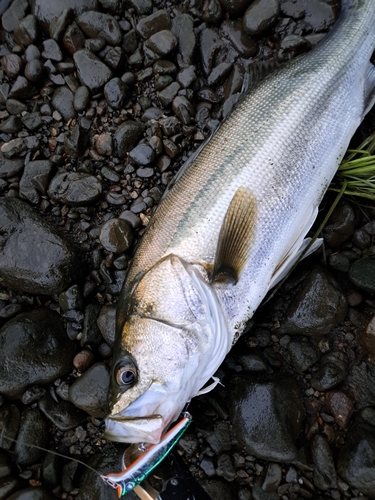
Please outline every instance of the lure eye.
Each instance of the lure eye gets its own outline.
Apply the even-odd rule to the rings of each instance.
[[[121,386],[129,386],[133,384],[136,380],[137,376],[137,372],[135,366],[131,363],[127,363],[119,366],[116,371],[116,376],[115,376],[117,384]]]

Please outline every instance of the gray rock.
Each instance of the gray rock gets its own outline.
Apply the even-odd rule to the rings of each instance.
[[[91,90],[97,90],[104,86],[112,76],[112,71],[96,56],[90,51],[84,49],[76,51],[73,55],[73,58],[77,68],[78,76],[81,82],[81,84],[86,86]]]
[[[120,78],[117,77],[112,79],[105,85],[104,90],[104,94],[107,101],[109,105],[114,109],[120,109],[125,98],[127,94],[127,88],[126,84],[122,82]]]
[[[2,16],[2,26],[6,31],[11,32],[16,28],[22,18],[24,18],[26,11],[29,6],[27,0],[16,0],[11,2],[9,7]]]
[[[300,398],[298,386],[293,379],[283,379],[265,383],[252,382],[244,378],[237,377],[231,382],[230,403],[229,409],[234,430],[240,442],[245,448],[248,454],[267,460],[291,463],[305,463],[306,461],[303,450],[297,450],[297,440],[301,430],[304,417],[304,410]]]
[[[63,56],[59,46],[55,40],[53,39],[50,39],[43,41],[43,49],[44,49],[41,55],[46,59],[50,59],[50,60],[58,62],[62,61]]]
[[[137,14],[140,15],[145,14],[149,14],[152,10],[152,1],[150,0],[128,0],[127,3],[136,10]]]
[[[62,11],[60,15],[52,20],[49,25],[49,32],[51,39],[58,41],[61,39],[64,33],[68,26],[74,19],[73,12],[71,8],[67,8]]]
[[[240,356],[238,360],[242,367],[243,367],[244,371],[253,372],[260,372],[265,371],[267,370],[267,366],[259,354],[253,353],[249,353],[251,354],[245,354]]]
[[[77,408],[71,403],[67,401],[59,401],[58,403],[48,395],[44,395],[39,401],[38,406],[40,410],[57,428],[63,432],[74,428],[85,421],[87,417],[85,413]]]
[[[288,345],[288,349],[290,357],[291,362],[295,369],[300,373],[306,370],[313,365],[318,361],[320,356],[317,348],[306,338],[302,337],[303,338],[291,339]]]
[[[47,422],[43,415],[38,410],[29,408],[23,411],[21,419],[20,431],[18,435],[18,439],[14,449],[14,458],[17,464],[21,466],[28,466],[40,461],[44,454],[44,451],[34,447],[25,445],[23,441],[29,444],[42,447],[46,447],[48,444],[48,427]]]
[[[144,127],[143,123],[139,122],[131,121],[126,121],[118,127],[113,136],[114,154],[120,158],[124,158],[126,156],[127,152],[131,150],[143,135]]]
[[[100,313],[100,306],[95,304],[89,304],[85,307],[84,316],[84,322],[82,332],[82,337],[80,343],[81,347],[92,346],[97,346],[103,343],[103,338],[99,329],[97,322],[98,317]]]
[[[339,426],[343,428],[347,428],[352,414],[354,409],[354,405],[352,400],[345,393],[337,391],[332,391],[325,394],[325,401],[330,414],[332,414],[336,422]]]
[[[30,46],[29,44],[25,50],[25,59],[28,63],[29,62],[32,60],[41,58],[40,57],[40,52],[37,46],[32,44]]]
[[[225,11],[229,13],[232,17],[237,16],[244,13],[244,12],[251,2],[251,0],[220,0],[221,3]]]
[[[83,299],[81,290],[78,285],[74,285],[69,288],[63,292],[59,294],[59,304],[63,312],[66,312],[72,309],[76,309],[81,310],[83,307]]]
[[[145,143],[141,143],[131,150],[129,154],[130,159],[138,165],[142,166],[146,166],[150,164],[155,158],[155,153],[153,149]]]
[[[30,386],[34,384],[47,384],[59,377],[68,374],[72,368],[72,362],[76,349],[74,344],[68,340],[62,320],[57,314],[47,309],[36,309],[31,311],[23,313],[8,321],[0,330],[0,344],[2,348],[0,352],[0,393],[12,397],[18,397]]]
[[[24,160],[22,159],[10,159],[6,158],[3,154],[0,154],[0,178],[3,178],[12,177],[20,173],[22,170],[24,166]]]
[[[74,405],[90,414],[91,416],[103,418],[108,413],[107,402],[107,397],[109,385],[109,371],[104,363],[97,363],[84,372],[82,376],[75,381],[70,388],[69,393],[70,400]]]
[[[71,9],[76,16],[86,10],[96,10],[98,5],[97,0],[65,0],[62,2],[59,0],[32,0],[31,5],[33,13],[41,24],[44,30],[48,33],[51,22],[56,20],[64,11],[66,9]]]
[[[243,27],[245,32],[250,36],[263,34],[266,31],[276,22],[279,14],[280,8],[278,0],[256,0],[250,4],[245,13],[243,19]]]
[[[43,124],[41,116],[39,112],[35,112],[31,113],[26,113],[21,117],[22,122],[29,131],[33,132],[40,128]]]
[[[76,111],[80,112],[84,111],[89,103],[90,95],[90,93],[88,87],[84,86],[80,86],[76,91],[74,95],[74,100],[73,104]]]
[[[315,435],[311,442],[311,454],[314,465],[314,473],[313,477],[314,483],[317,487],[325,491],[331,488],[337,488],[337,478],[331,450],[326,437],[321,435]]]
[[[291,58],[308,51],[311,47],[311,43],[305,38],[298,35],[293,34],[287,36],[281,41],[279,50],[277,55],[278,59],[283,61],[287,61]]]
[[[97,151],[100,155],[106,156],[110,156],[112,153],[112,134],[104,132],[95,138],[95,147]],[[116,172],[110,171],[107,167],[103,167],[102,171],[102,175],[113,182],[119,182],[120,178]],[[103,173],[103,169],[107,169],[104,171]],[[113,176],[111,173],[109,172],[113,172]]]
[[[129,249],[132,244],[133,240],[133,234],[132,229],[129,224],[125,220],[118,218],[114,218],[106,222],[102,228],[99,238],[101,243],[105,249],[111,252],[118,254],[122,253]]]
[[[243,29],[242,24],[240,21],[227,20],[222,23],[222,28],[230,40],[232,44],[239,53],[243,57],[247,58],[255,56],[258,50],[257,43],[246,34]]]
[[[9,141],[10,142],[3,143],[0,149],[1,149],[1,153],[7,158],[11,158],[18,155],[24,151],[25,149],[25,143],[23,139],[21,138],[17,138]]]
[[[286,314],[286,319],[281,325],[279,332],[281,333],[311,335],[316,336],[328,334],[330,330],[343,321],[347,312],[347,303],[345,297],[334,279],[319,266],[316,266],[307,276],[300,291],[295,295],[288,307]]]
[[[25,198],[33,204],[38,204],[40,201],[40,196],[39,192],[46,194],[51,175],[52,165],[49,160],[41,160],[37,161],[31,161],[25,165],[24,172],[19,184],[21,197]]]
[[[321,359],[318,370],[314,374],[311,380],[311,386],[315,389],[321,391],[332,389],[344,380],[348,374],[346,354],[339,352],[325,354]]]
[[[99,199],[102,192],[102,184],[97,178],[88,174],[80,172],[65,172],[65,171],[57,174],[52,180],[49,186],[48,191],[49,196],[53,199],[71,206],[80,206],[93,203]]]
[[[62,238],[54,227],[50,224],[28,205],[20,200],[12,198],[0,198],[0,227],[2,244],[0,250],[0,275],[4,286],[9,286],[14,289],[34,294],[39,293],[48,295],[59,292],[66,288],[82,274],[82,268],[76,247],[67,241],[66,237]]]
[[[8,134],[15,134],[20,131],[22,127],[22,123],[20,119],[16,116],[11,115],[5,120],[0,124],[0,131],[5,133]]]
[[[0,442],[1,448],[6,449],[11,449],[14,444],[14,439],[16,439],[19,430],[20,420],[21,419],[20,412],[17,406],[13,404],[3,404],[0,408],[0,428],[2,437]]]
[[[325,243],[329,246],[334,248],[340,245],[348,239],[352,235],[355,228],[355,214],[350,204],[344,201],[338,204],[325,227],[323,232]]]
[[[375,294],[375,260],[365,258],[354,261],[350,269],[349,273],[349,277],[353,284],[359,288],[371,294]]]
[[[70,131],[71,132],[64,135],[64,140],[65,152],[70,156],[77,158],[83,155],[87,147],[88,141],[87,131],[77,123],[76,123]]]
[[[61,114],[65,121],[67,121],[75,117],[76,117],[76,112],[74,108],[73,102],[74,100],[74,96],[72,92],[67,86],[63,86],[56,89],[53,95],[51,102],[52,106]]]
[[[13,99],[7,99],[6,104],[6,108],[9,113],[13,115],[18,115],[27,110],[27,106],[23,103],[17,100]]]
[[[175,35],[171,31],[167,30],[162,30],[152,35],[147,41],[145,45],[152,51],[158,55],[158,56],[163,57],[167,55],[174,50],[177,46],[177,39]]]
[[[6,74],[10,79],[14,79],[19,75],[22,70],[24,65],[24,61],[16,54],[7,54],[1,58],[1,67]]]
[[[123,69],[125,62],[125,54],[122,48],[120,47],[112,47],[107,53],[104,59],[105,64],[109,66],[113,71],[120,71]]]
[[[74,54],[84,48],[85,44],[85,38],[83,33],[75,22],[72,22],[68,27],[63,36],[63,44],[70,54]],[[90,66],[85,65],[85,60],[83,60],[82,64],[82,70],[85,70],[86,66],[88,68],[87,70],[89,73]],[[93,67],[92,63],[91,67]]]
[[[176,82],[173,82],[161,91],[157,93],[159,101],[163,107],[166,107],[172,104],[173,101],[177,94],[180,89],[180,85]]]
[[[162,9],[164,10],[159,10],[148,16],[141,19],[140,20],[137,25],[136,28],[137,33],[145,40],[149,38],[156,33],[163,30],[169,30],[170,26],[170,18],[166,10]]]
[[[108,14],[91,10],[81,13],[76,20],[77,24],[88,37],[95,38],[102,38],[110,45],[115,46],[120,44],[121,40],[121,31],[117,20],[112,16]]]
[[[141,219],[135,214],[129,210],[124,210],[119,216],[119,218],[126,220],[135,230],[141,226]]]
[[[39,32],[36,18],[32,15],[29,15],[22,19],[14,31],[14,38],[17,43],[26,47],[32,44],[37,40]]]
[[[40,486],[32,486],[18,491],[7,497],[7,500],[56,500],[56,497],[52,494],[45,488]]]
[[[356,407],[358,409],[369,406],[375,406],[375,367],[368,363],[363,362],[358,365],[354,365],[349,376],[348,381],[353,395],[355,399]]]
[[[100,314],[97,320],[97,324],[103,337],[106,341],[109,346],[113,348],[115,340],[116,322],[116,306],[107,305],[102,307]]]
[[[27,63],[25,67],[24,74],[27,79],[28,80],[33,83],[37,83],[42,77],[44,73],[44,67],[43,63],[39,60],[37,59],[33,59],[33,60]]]
[[[365,495],[367,495],[371,498],[375,497],[375,470],[374,466],[375,456],[375,427],[361,422],[357,420],[347,435],[347,440],[345,444],[339,448],[337,458],[337,473],[353,488],[355,488]]]
[[[22,76],[18,76],[16,80],[12,86],[9,94],[9,98],[22,99],[27,99],[31,98],[39,92],[26,78]]]
[[[174,18],[172,22],[172,26],[171,30],[177,38],[178,42],[178,52],[177,61],[181,68],[183,67],[190,66],[193,62],[193,54],[195,49],[196,43],[196,39],[194,31],[194,26],[193,19],[187,14],[177,14]]]
[[[225,478],[229,482],[233,481],[236,475],[236,471],[232,463],[232,461],[230,455],[226,453],[222,453],[218,458],[216,472],[217,475]]]

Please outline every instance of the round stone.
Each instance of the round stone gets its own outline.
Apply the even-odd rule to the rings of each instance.
[[[268,30],[276,21],[278,17],[280,8],[278,0],[256,0],[250,4],[245,13],[243,19],[243,27],[245,32],[250,36],[259,35]]]
[[[129,249],[133,241],[133,233],[131,227],[124,219],[116,218],[110,220],[106,222],[102,228],[99,238],[101,243],[105,249],[111,252],[118,254],[122,253]]]
[[[102,184],[97,178],[88,174],[81,172],[59,172],[52,180],[49,186],[48,191],[49,196],[53,199],[71,206],[79,206],[93,203],[100,198],[102,191]]]

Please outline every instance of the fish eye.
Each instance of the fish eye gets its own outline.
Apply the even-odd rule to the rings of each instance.
[[[133,363],[127,363],[119,365],[116,370],[115,377],[117,384],[121,386],[129,386],[133,384],[136,380],[137,376],[137,372],[136,368]]]

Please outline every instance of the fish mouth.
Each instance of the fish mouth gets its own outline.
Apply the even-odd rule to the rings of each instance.
[[[166,425],[162,416],[158,414],[140,417],[127,417],[119,414],[117,415],[112,415],[106,418],[105,421],[106,428],[104,434],[105,438],[112,441],[128,443],[147,443],[156,444],[160,442],[161,436]]]

